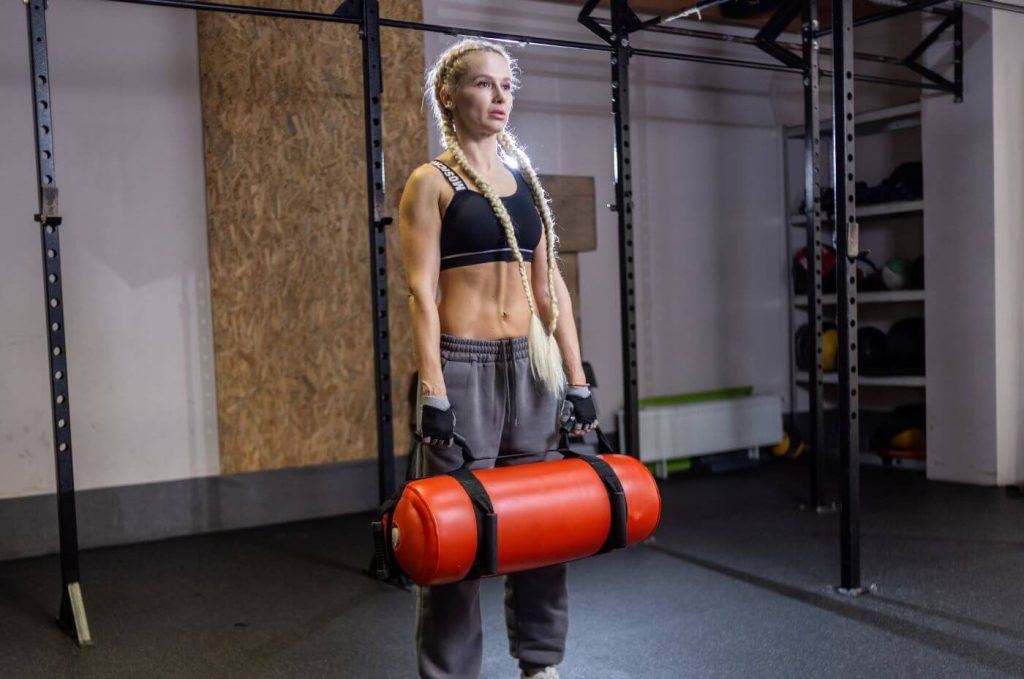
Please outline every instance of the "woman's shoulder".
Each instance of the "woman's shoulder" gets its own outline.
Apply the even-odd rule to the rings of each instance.
[[[443,188],[444,182],[444,178],[438,168],[429,161],[418,166],[412,171],[406,184],[406,190],[414,190],[438,192]]]

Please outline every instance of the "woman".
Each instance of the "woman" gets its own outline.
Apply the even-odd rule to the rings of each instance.
[[[417,431],[422,442],[418,475],[448,473],[463,464],[462,451],[451,445],[454,431],[465,437],[473,454],[472,469],[540,461],[557,443],[559,426],[578,435],[597,426],[595,408],[584,376],[569,294],[556,265],[554,221],[543,190],[526,155],[506,128],[517,84],[515,60],[499,45],[469,38],[446,49],[426,76],[426,91],[447,150],[433,162],[419,167],[411,174],[401,199],[399,228],[410,293],[409,300],[417,365],[421,381],[417,406]],[[506,578],[506,616],[511,655],[518,659],[523,677],[558,678],[554,665],[562,661],[568,624],[565,564],[512,575]],[[478,579],[420,589],[417,610],[417,650],[420,676],[466,679],[480,675],[482,648]]]

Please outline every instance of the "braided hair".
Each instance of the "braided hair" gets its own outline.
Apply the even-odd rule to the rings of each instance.
[[[501,45],[478,39],[464,39],[450,46],[437,60],[426,76],[425,96],[429,96],[431,105],[444,145],[451,153],[459,167],[469,176],[490,204],[505,233],[506,239],[516,261],[531,315],[528,338],[531,369],[535,377],[548,391],[559,393],[564,389],[566,380],[560,351],[555,338],[559,312],[556,288],[556,242],[555,225],[548,198],[526,154],[512,133],[506,129],[499,134],[498,142],[502,162],[513,160],[519,167],[530,188],[533,199],[542,220],[546,237],[547,276],[550,299],[551,317],[546,327],[541,319],[511,218],[506,207],[493,188],[470,163],[457,139],[454,111],[442,106],[441,93],[452,96],[469,69],[465,57],[473,52],[488,51],[501,55],[510,65],[513,89],[518,86],[516,61]]]

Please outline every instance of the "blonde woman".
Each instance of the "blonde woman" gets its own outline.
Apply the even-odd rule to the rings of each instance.
[[[452,471],[462,464],[462,451],[452,445],[453,431],[465,437],[474,455],[471,468],[477,469],[544,460],[544,452],[557,446],[559,426],[578,435],[597,426],[596,411],[584,376],[570,299],[556,262],[554,221],[546,196],[528,159],[507,127],[517,83],[516,62],[501,45],[469,38],[447,48],[426,76],[426,92],[446,149],[434,162],[420,166],[410,176],[401,200],[399,221],[420,387],[417,408],[417,432],[422,443],[416,472],[421,476]],[[511,575],[506,578],[506,618],[511,655],[518,660],[523,677],[557,679],[555,666],[563,659],[568,622],[565,564]],[[419,670],[422,678],[477,678],[483,661],[478,579],[419,589],[416,638]]]

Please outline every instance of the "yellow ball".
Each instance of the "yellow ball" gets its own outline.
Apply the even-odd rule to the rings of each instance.
[[[790,445],[790,438],[788,432],[784,432],[784,435],[781,441],[770,448],[772,454],[777,457],[783,457],[788,453]]]
[[[837,368],[838,342],[838,332],[835,328],[824,331],[822,338],[822,362],[824,372],[835,372]]]
[[[919,429],[915,428],[911,428],[903,431],[891,438],[890,443],[893,449],[900,450],[904,450],[920,452],[925,450],[925,433]]]

